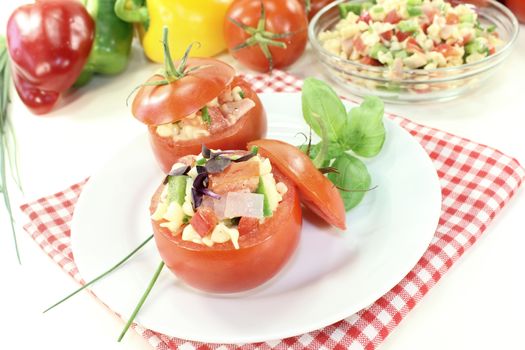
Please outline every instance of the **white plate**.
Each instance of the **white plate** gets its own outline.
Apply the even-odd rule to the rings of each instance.
[[[414,266],[427,248],[436,229],[441,210],[441,190],[435,169],[424,150],[406,131],[390,120],[385,120],[387,139],[382,154],[367,163],[376,189],[367,193],[363,202],[347,215],[347,232],[317,227],[306,218],[297,254],[281,273],[265,285],[253,291],[233,296],[216,296],[204,294],[185,287],[165,268],[136,320],[143,326],[172,336],[204,342],[227,343],[259,342],[293,336],[324,327],[349,316],[372,303],[396,285]],[[152,156],[145,134],[117,154],[99,173],[92,176],[82,192],[75,210],[72,225],[72,248],[82,278],[91,280],[126,255],[151,233],[148,209],[150,197],[163,178]],[[122,268],[94,286],[93,290],[102,301],[125,318],[129,317],[160,260],[153,241],[144,250]],[[297,144],[303,141],[296,133],[308,131],[301,114],[300,95],[279,93],[260,95],[267,112],[270,126],[268,136]]]

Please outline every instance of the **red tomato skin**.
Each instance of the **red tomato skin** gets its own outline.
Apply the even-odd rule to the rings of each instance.
[[[205,144],[208,148],[217,149],[245,149],[248,142],[265,136],[267,128],[266,114],[260,100],[257,95],[251,88],[249,84],[240,77],[235,77],[231,85],[234,86],[240,86],[244,92],[246,97],[252,99],[256,105],[244,116],[235,124],[222,132],[215,133],[205,137],[198,139],[174,142],[172,138],[159,136],[156,131],[156,126],[148,126],[149,137],[153,152],[162,170],[166,173],[170,171],[172,166],[181,157],[191,154],[197,155],[201,152],[202,144]]]
[[[322,8],[335,1],[336,0],[311,0],[310,12],[308,14],[308,19],[311,20]],[[299,0],[301,1],[305,3],[305,0]]]
[[[297,0],[263,0],[266,12],[266,31],[278,34],[289,33],[293,34],[281,39],[275,39],[286,44],[286,49],[270,45],[269,49],[273,58],[273,67],[279,69],[287,67],[299,59],[306,47],[308,20],[302,4]],[[224,23],[224,35],[227,46],[231,55],[248,68],[257,71],[266,72],[270,70],[269,62],[258,45],[237,50],[232,49],[246,41],[250,36],[241,28],[231,22],[228,18],[232,18],[251,27],[256,27],[261,14],[261,0],[235,0],[227,11]]]
[[[365,57],[361,58],[360,63],[373,66],[379,67],[384,65],[379,61],[369,56],[363,56]]]
[[[183,77],[168,84],[156,86],[142,86],[133,100],[132,113],[135,118],[148,125],[159,125],[178,121],[197,111],[224,91],[235,77],[235,70],[228,64],[213,58],[189,58],[187,62],[187,69],[199,67]],[[153,75],[147,83],[165,79],[160,75]],[[179,66],[180,61],[174,61],[175,67]]]
[[[396,36],[398,40],[400,43],[404,41],[405,40],[410,37],[410,33],[406,33],[401,31],[398,31],[396,34]]]
[[[167,266],[178,278],[194,288],[211,293],[234,293],[252,289],[268,281],[280,271],[294,253],[298,244],[302,223],[302,214],[298,194],[292,182],[284,177],[278,170],[274,169],[274,175],[277,181],[287,184],[288,190],[273,215],[260,225],[257,231],[251,235],[244,235],[239,238],[240,249],[235,249],[230,241],[210,247],[180,240],[181,235],[173,236],[170,231],[159,226],[159,222],[152,221],[155,241],[161,257]],[[150,210],[154,211],[162,190],[162,185],[153,197]]]
[[[297,186],[302,202],[317,215],[328,223],[341,229],[346,229],[346,212],[343,201],[340,195],[339,191],[331,181],[319,172],[309,157],[302,152],[296,147],[278,140],[263,139],[250,142],[248,147],[258,146],[260,154],[270,159],[271,163],[276,167]]]
[[[521,0],[506,0],[505,4],[514,13],[520,22],[525,23],[525,1]]]
[[[259,228],[259,221],[257,218],[241,217],[238,227],[239,233],[241,235],[256,234]]]

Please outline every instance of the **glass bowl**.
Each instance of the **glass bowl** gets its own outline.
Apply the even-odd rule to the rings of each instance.
[[[324,49],[318,39],[319,32],[333,28],[340,19],[338,5],[349,0],[337,0],[324,8],[314,16],[310,23],[308,30],[309,40],[315,53],[331,76],[350,92],[358,96],[375,95],[388,102],[405,103],[448,100],[458,97],[475,89],[482,84],[511,53],[519,31],[519,25],[515,16],[506,7],[494,0],[485,0],[485,6],[476,8],[480,20],[483,25],[494,25],[504,43],[495,53],[479,61],[455,67],[440,68],[427,70],[421,69],[405,69],[399,74],[393,75],[389,67],[377,67],[342,58]],[[356,4],[365,0],[354,0]]]

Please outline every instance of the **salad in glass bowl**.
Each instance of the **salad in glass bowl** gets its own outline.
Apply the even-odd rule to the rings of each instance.
[[[477,5],[466,1],[422,0],[404,0],[348,1],[340,0],[326,7],[313,18],[309,30],[310,40],[314,49],[331,74],[357,95],[375,94],[387,100],[401,102],[451,99],[477,87],[509,54],[517,36],[518,28],[517,20],[507,8],[492,0],[476,1]]]

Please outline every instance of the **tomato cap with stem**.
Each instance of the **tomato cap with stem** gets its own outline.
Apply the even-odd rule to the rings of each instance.
[[[273,33],[266,30],[266,10],[263,2],[261,0],[261,14],[256,27],[251,27],[228,16],[228,20],[237,26],[241,28],[251,36],[248,39],[242,43],[232,48],[232,51],[237,51],[244,48],[258,45],[266,58],[268,60],[270,71],[273,71],[273,57],[269,49],[269,46],[274,46],[286,49],[287,47],[286,43],[275,40],[278,39],[282,39],[291,36],[293,32],[281,33]]]

